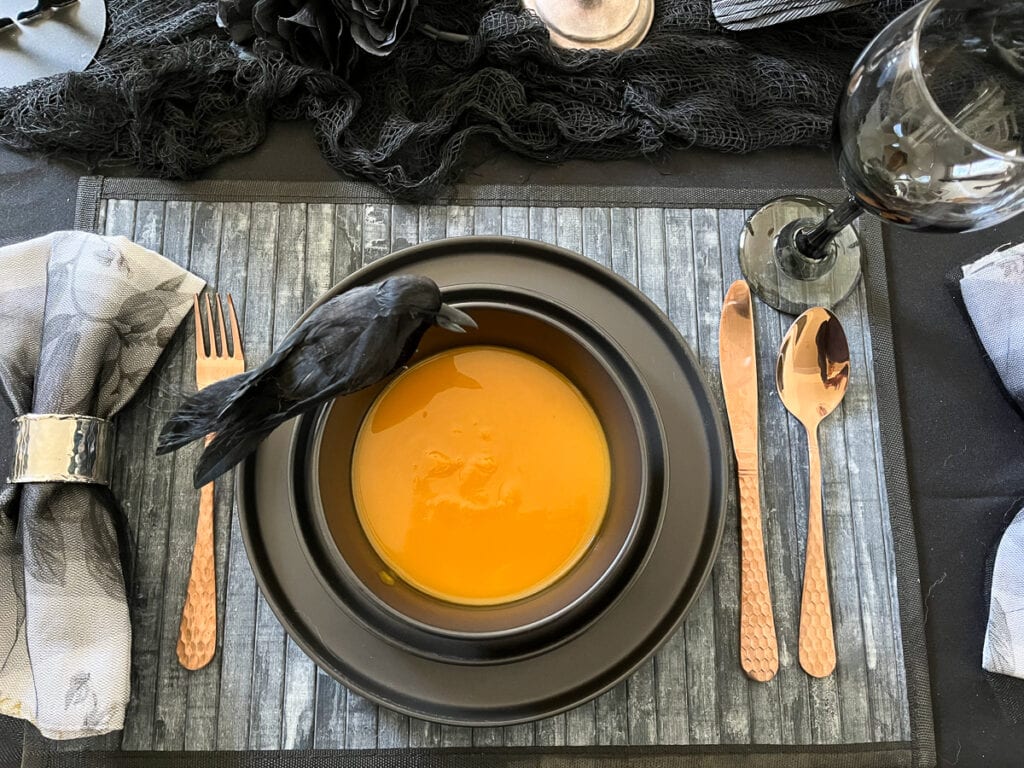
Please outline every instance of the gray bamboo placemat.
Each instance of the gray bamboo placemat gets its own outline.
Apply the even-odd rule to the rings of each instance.
[[[555,760],[561,747],[656,747],[638,750],[593,749],[567,753],[581,760],[630,759],[729,762],[741,755],[781,766],[829,756],[836,765],[922,765],[934,763],[934,750],[916,563],[894,383],[883,253],[878,225],[869,220],[862,231],[869,250],[869,274],[855,294],[836,309],[848,333],[854,374],[845,402],[822,427],[826,524],[839,664],[835,675],[820,681],[806,676],[797,664],[797,629],[807,505],[807,463],[804,430],[787,415],[773,388],[774,357],[791,320],[759,303],[756,313],[761,395],[761,466],[770,577],[780,643],[780,673],[768,685],[747,681],[738,664],[739,561],[735,490],[730,493],[727,528],[713,578],[681,629],[629,679],[592,702],[554,718],[512,727],[471,729],[440,726],[399,715],[353,694],[317,668],[285,634],[257,589],[243,548],[230,483],[217,485],[216,550],[220,624],[217,656],[208,668],[191,674],[177,665],[175,645],[193,538],[197,494],[189,483],[196,450],[158,459],[152,452],[158,427],[195,381],[191,333],[180,332],[150,382],[120,420],[116,490],[128,519],[133,547],[133,689],[122,750],[259,750],[412,748],[419,761],[467,754],[436,747],[502,747],[493,758],[539,755]],[[724,290],[739,276],[736,243],[749,209],[778,191],[591,187],[460,187],[450,204],[394,205],[373,188],[358,184],[170,183],[90,177],[80,187],[78,227],[125,235],[168,256],[236,298],[249,364],[261,362],[305,307],[347,273],[398,248],[426,240],[469,234],[503,234],[548,241],[585,254],[638,285],[675,323],[696,353],[721,407],[716,334]],[[835,200],[838,191],[815,190]]]

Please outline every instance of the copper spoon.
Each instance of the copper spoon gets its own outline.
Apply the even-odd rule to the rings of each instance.
[[[777,389],[784,406],[806,427],[809,453],[809,500],[808,527],[799,634],[799,656],[801,667],[813,677],[826,677],[835,670],[836,658],[824,542],[820,453],[818,442],[818,426],[842,401],[848,385],[850,366],[847,340],[839,319],[828,310],[819,307],[807,310],[794,322],[782,342],[776,370]]]

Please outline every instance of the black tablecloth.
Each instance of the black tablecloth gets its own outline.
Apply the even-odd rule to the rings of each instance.
[[[975,339],[943,281],[946,272],[1005,242],[1024,240],[1024,219],[973,235],[947,236],[887,231],[896,354],[906,435],[911,491],[919,541],[940,766],[1015,766],[1024,762],[1024,724],[1015,724],[980,666],[987,610],[984,593],[986,562],[1012,515],[1024,502],[1024,418],[1010,405],[983,360]],[[687,151],[656,160],[541,166],[481,149],[478,167],[466,179],[471,182],[595,183],[741,187],[822,187],[838,184],[828,154],[806,150],[773,151],[742,157]],[[72,225],[76,178],[90,170],[74,164],[31,159],[0,150],[0,245]],[[294,180],[331,180],[339,176],[322,161],[306,125],[275,125],[267,142],[250,155],[224,163],[208,175],[213,177]],[[0,741],[17,732],[0,722]],[[4,767],[5,751],[0,745],[0,768]]]

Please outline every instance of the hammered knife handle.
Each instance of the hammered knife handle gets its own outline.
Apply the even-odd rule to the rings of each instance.
[[[809,465],[809,513],[799,637],[799,656],[801,667],[810,675],[816,677],[826,677],[834,671],[836,664],[836,654],[824,538],[820,454],[816,430],[808,427]]]
[[[758,474],[756,470],[739,470],[741,554],[740,654],[742,668],[751,679],[764,683],[770,680],[777,674],[779,662],[778,649],[767,571],[762,525]]]
[[[177,646],[177,657],[184,668],[196,671],[207,665],[215,654],[217,628],[216,607],[216,587],[214,545],[214,483],[210,482],[201,488],[195,541],[185,603],[183,609]]]

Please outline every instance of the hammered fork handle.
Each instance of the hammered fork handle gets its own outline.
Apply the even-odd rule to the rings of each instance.
[[[217,625],[216,610],[216,587],[214,545],[214,482],[201,487],[195,542],[185,603],[183,609],[177,648],[177,655],[181,665],[190,670],[197,670],[207,665],[215,654]],[[213,436],[208,436],[206,440],[207,446]]]

